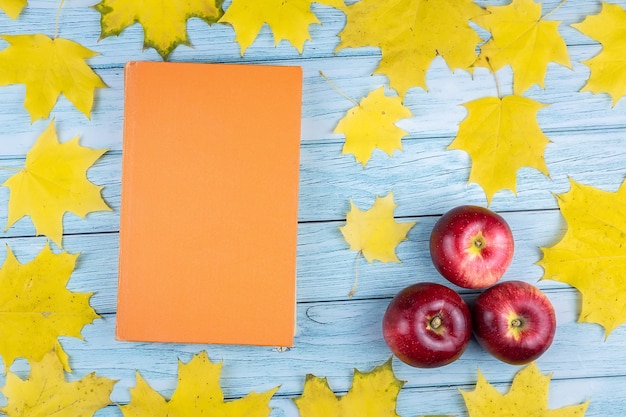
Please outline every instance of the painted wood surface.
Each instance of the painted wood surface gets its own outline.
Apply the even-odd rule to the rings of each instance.
[[[350,155],[342,155],[343,136],[333,133],[334,126],[352,105],[320,76],[321,70],[346,94],[357,100],[387,81],[384,76],[371,76],[381,56],[376,48],[349,49],[334,54],[345,18],[341,12],[325,6],[313,5],[322,25],[311,25],[312,40],[306,44],[302,55],[284,41],[276,47],[267,26],[242,58],[231,27],[189,20],[188,27],[193,48],[181,46],[171,55],[171,61],[298,65],[304,67],[304,81],[298,239],[298,331],[294,347],[286,351],[269,347],[124,343],[115,341],[116,295],[123,110],[123,67],[128,60],[160,60],[154,50],[141,51],[143,32],[137,24],[119,36],[100,40],[99,15],[92,7],[94,0],[77,0],[64,3],[59,20],[59,36],[77,41],[101,54],[88,61],[110,88],[98,91],[91,121],[61,98],[52,113],[61,141],[78,135],[83,146],[110,149],[89,172],[90,180],[105,187],[102,194],[114,211],[91,214],[84,220],[70,214],[65,216],[64,249],[81,255],[68,286],[75,291],[93,292],[92,305],[103,318],[84,328],[84,340],[62,338],[77,379],[91,372],[118,380],[111,398],[117,405],[127,403],[138,370],[156,390],[168,397],[176,386],[177,360],[186,361],[204,348],[213,360],[224,360],[222,383],[227,399],[281,385],[274,399],[272,416],[298,416],[291,399],[300,394],[306,373],[328,377],[329,385],[340,395],[348,391],[354,367],[365,372],[391,357],[382,339],[380,320],[391,296],[415,281],[444,282],[430,262],[427,245],[430,230],[440,214],[459,204],[486,204],[484,193],[476,184],[467,184],[470,160],[464,152],[446,150],[466,113],[461,104],[496,92],[493,76],[484,71],[450,73],[442,59],[436,59],[428,73],[429,92],[414,88],[407,94],[406,103],[415,116],[398,123],[409,133],[403,140],[404,150],[390,157],[378,151],[364,170]],[[559,29],[568,44],[572,69],[550,64],[544,89],[534,87],[525,95],[550,105],[538,113],[539,124],[551,141],[545,152],[550,178],[530,168],[519,171],[517,196],[506,190],[495,195],[491,208],[501,213],[512,227],[517,246],[514,260],[504,279],[522,279],[542,287],[554,303],[559,321],[554,345],[537,363],[544,373],[552,372],[550,406],[557,407],[592,400],[586,416],[626,416],[626,326],[619,327],[606,341],[600,326],[576,323],[581,298],[574,289],[553,281],[539,281],[543,271],[536,263],[541,257],[539,248],[555,244],[566,229],[553,193],[567,192],[570,179],[608,190],[616,190],[626,175],[626,105],[623,100],[613,107],[607,94],[578,93],[590,73],[581,62],[599,51],[600,46],[568,25],[600,10],[599,1],[569,0],[550,17],[564,22]],[[488,380],[504,391],[519,368],[493,360],[473,340],[465,354],[454,364],[435,370],[413,369],[394,359],[394,371],[407,382],[398,400],[399,415],[446,414],[466,415],[458,389],[472,390],[479,367]],[[392,191],[396,200],[398,221],[418,221],[398,250],[402,264],[359,263],[359,287],[354,297],[347,297],[355,276],[356,253],[349,251],[338,229],[344,222],[350,199],[364,209],[378,196]],[[0,165],[22,167],[26,153],[50,120],[32,123],[23,107],[24,86],[18,85],[0,89]],[[17,22],[0,15],[1,33],[54,33],[58,0],[33,0]],[[24,263],[42,249],[46,239],[37,236],[28,217],[2,233],[2,239]],[[0,219],[6,219],[8,188],[0,187]],[[510,90],[510,73],[505,69],[497,74],[504,93]],[[122,416],[116,405],[101,410],[97,416]],[[11,369],[25,376],[28,367],[21,359]],[[546,12],[560,3],[553,0],[543,2]],[[9,171],[0,171],[0,182],[11,176]],[[462,290],[463,297],[470,300],[477,294]],[[502,1],[477,1],[481,5],[506,3]],[[199,325],[215,318],[198,318]]]

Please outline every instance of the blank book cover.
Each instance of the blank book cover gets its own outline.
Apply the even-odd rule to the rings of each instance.
[[[295,315],[297,217],[302,81],[302,68],[251,65],[145,62],[130,62],[125,69],[125,107],[120,234],[118,312],[116,334],[119,340],[194,343],[216,343],[291,346],[293,342]]]

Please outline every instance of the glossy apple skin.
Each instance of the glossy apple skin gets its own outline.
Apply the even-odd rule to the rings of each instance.
[[[550,346],[554,338],[556,327],[556,318],[553,306],[543,292],[533,285],[520,281],[506,281],[497,284],[480,294],[472,306],[473,329],[475,337],[482,346],[495,357],[510,364],[519,365],[533,361],[543,354]]]
[[[384,339],[392,352],[402,361],[414,367],[431,368],[446,365],[460,357],[469,342],[472,333],[470,310],[466,303],[454,290],[437,283],[417,283],[402,290],[391,301],[384,315],[383,322],[383,333]]]
[[[514,240],[510,227],[502,217],[489,209],[477,206],[466,205],[454,208],[444,214],[436,223],[431,233],[430,240],[430,254],[434,265],[441,275],[454,284],[464,288],[479,289],[486,288],[496,283],[502,276],[510,264],[514,253]]]

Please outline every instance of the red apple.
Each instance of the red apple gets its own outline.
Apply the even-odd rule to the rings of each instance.
[[[457,359],[464,351],[471,337],[471,318],[469,308],[463,299],[453,290],[440,284],[432,283],[417,283],[404,289],[395,296],[390,303],[384,315],[383,322],[383,331],[384,339],[392,352],[402,361],[412,366],[426,368],[436,367],[445,365]]]
[[[496,284],[478,296],[472,308],[473,326],[474,333],[479,343],[496,358],[508,363],[518,365],[527,363],[536,359],[546,351],[552,343],[556,327],[556,321],[554,309],[548,298],[536,286],[520,281],[507,281]]]
[[[514,242],[512,233],[506,221],[499,215],[488,209],[477,206],[465,205],[454,208],[443,215],[436,223],[431,233],[430,240],[430,252],[433,263],[437,270],[449,281],[461,287],[477,289],[491,286],[499,280],[509,266],[513,256],[514,248]]]

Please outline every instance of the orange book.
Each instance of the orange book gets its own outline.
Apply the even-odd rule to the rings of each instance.
[[[116,336],[120,340],[165,342],[239,344],[293,346],[295,310],[297,215],[302,84],[302,70],[298,67],[246,65],[145,62],[130,62],[125,69],[125,108],[120,227],[119,283]]]

